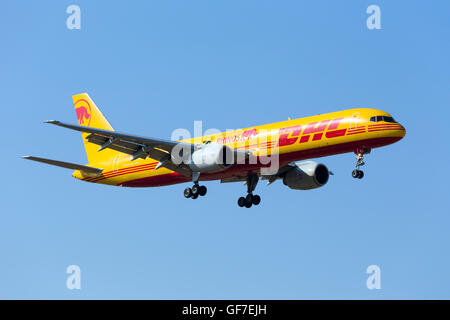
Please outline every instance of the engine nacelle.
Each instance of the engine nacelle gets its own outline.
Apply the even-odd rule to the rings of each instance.
[[[230,167],[233,163],[233,153],[232,149],[227,146],[220,144],[215,143],[211,143],[202,146],[202,148],[193,152],[187,165],[194,171],[201,172],[215,172],[222,171]]]
[[[329,171],[327,167],[323,164],[319,164],[313,161],[307,161],[303,162],[294,164],[297,165],[288,171],[287,171],[283,179],[284,184],[292,189],[299,190],[305,190],[312,189],[320,187],[324,185],[328,182],[329,176]]]

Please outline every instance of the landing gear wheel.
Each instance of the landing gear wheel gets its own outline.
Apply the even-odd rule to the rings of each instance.
[[[200,186],[198,192],[200,196],[202,196],[206,195],[207,191],[207,190],[206,186],[202,186],[204,185]]]
[[[247,190],[247,194],[246,197],[241,197],[238,199],[238,203],[239,207],[244,207],[249,208],[253,205],[258,205],[261,201],[261,199],[259,195],[253,195],[253,191],[254,191],[260,177],[256,174],[251,174],[246,177]]]
[[[360,170],[359,172],[358,179],[362,179],[364,176],[364,172]]]
[[[185,187],[184,193],[184,197],[186,198],[190,198],[192,196],[192,192],[191,188],[187,187],[186,189]]]
[[[187,198],[197,199],[199,196],[203,196],[206,195],[207,191],[207,190],[206,186],[199,186],[197,183],[193,185],[192,188],[187,187],[184,191],[184,196]]]
[[[364,176],[364,172],[360,170],[356,169],[352,171],[352,177],[355,178],[362,179]]]
[[[261,197],[258,195],[253,195],[252,200],[252,204],[254,205],[258,205],[261,201]]]
[[[196,183],[192,188],[192,195],[197,195],[198,197],[199,192],[199,188],[200,188]]]

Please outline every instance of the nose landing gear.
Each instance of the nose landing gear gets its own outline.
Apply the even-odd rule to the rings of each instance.
[[[362,167],[361,166],[365,165],[364,158],[364,154],[366,154],[370,153],[370,149],[362,148],[357,148],[359,149],[355,150],[355,153],[357,157],[355,168],[352,172],[352,176],[353,178],[362,179],[364,176],[364,172],[358,168]]]

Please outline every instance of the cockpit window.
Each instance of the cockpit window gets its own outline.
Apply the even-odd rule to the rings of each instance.
[[[383,116],[374,116],[370,118],[370,121],[373,122],[378,122],[383,121],[393,123],[397,123],[394,119],[393,117]]]
[[[396,122],[393,117],[390,117],[384,116],[384,121],[387,122],[396,123]]]

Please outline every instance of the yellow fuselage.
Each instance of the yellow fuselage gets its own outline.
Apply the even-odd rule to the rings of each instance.
[[[405,136],[405,130],[403,126],[395,122],[382,120],[383,118],[392,119],[388,113],[377,109],[361,108],[341,111],[263,125],[189,139],[185,142],[200,144],[207,142],[223,144],[235,149],[250,150],[257,159],[264,157],[276,157],[280,167],[290,162],[348,152],[363,153],[371,149],[394,143]],[[168,185],[190,181],[191,179],[163,167],[155,169],[158,161],[148,158],[131,161],[131,156],[126,154],[118,154],[111,159],[105,160],[101,163],[90,164],[104,169],[101,175],[95,176],[87,176],[78,171],[74,171],[74,177],[85,181],[113,185],[135,187],[144,187]],[[200,180],[212,180],[229,178],[235,176],[243,176],[254,173],[258,173],[261,167],[269,165],[258,160],[256,163],[236,164],[223,171],[214,173],[200,174]]]

